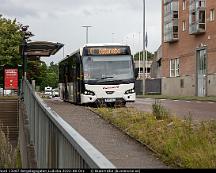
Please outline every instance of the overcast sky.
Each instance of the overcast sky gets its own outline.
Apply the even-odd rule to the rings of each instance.
[[[32,39],[34,41],[44,40],[58,42],[65,44],[64,49],[60,50],[56,55],[49,58],[42,58],[48,63],[52,61],[57,63],[65,56],[71,53],[80,47],[85,44],[85,29],[80,26],[85,25],[92,25],[93,27],[89,29],[89,43],[108,43],[115,42],[124,43],[130,45],[133,53],[138,50],[142,49],[142,32],[143,0],[0,0],[0,14],[7,18],[16,18],[19,23],[30,26],[29,30],[35,35]],[[148,50],[152,52],[156,51],[161,42],[161,0],[146,0],[146,28],[148,32]]]

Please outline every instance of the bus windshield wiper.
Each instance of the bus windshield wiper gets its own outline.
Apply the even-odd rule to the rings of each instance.
[[[106,79],[115,78],[112,76],[107,76],[105,77],[100,78],[102,79]]]
[[[97,82],[101,82],[105,80],[106,79],[113,79],[115,77],[111,76],[105,76],[107,77],[97,78],[96,79]]]

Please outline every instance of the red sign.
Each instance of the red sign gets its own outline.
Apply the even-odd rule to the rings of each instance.
[[[5,69],[4,72],[4,89],[7,90],[18,90],[18,69]]]

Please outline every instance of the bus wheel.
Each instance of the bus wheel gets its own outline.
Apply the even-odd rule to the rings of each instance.
[[[120,107],[125,107],[126,106],[126,102],[117,102],[115,106],[115,107],[122,108]]]
[[[111,108],[115,107],[115,103],[107,103],[107,107],[111,107]]]
[[[125,107],[126,106],[126,102],[124,102],[126,101],[122,102],[122,107]]]

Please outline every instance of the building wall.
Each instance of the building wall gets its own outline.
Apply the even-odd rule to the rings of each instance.
[[[175,95],[182,96],[194,96],[195,94],[196,77],[194,75],[192,76],[188,76],[172,78],[162,78],[162,95],[177,96]]]
[[[151,71],[150,76],[152,78],[161,78],[161,68],[162,52],[162,46],[160,46],[156,52],[155,52],[152,64],[151,63],[151,68],[150,73]]]
[[[189,35],[189,0],[185,1],[187,2],[186,11],[182,9],[183,0],[179,0],[179,40],[176,42],[168,43],[164,43],[163,38],[163,13],[164,15],[163,9],[163,5],[162,6],[162,50],[163,54],[162,63],[162,76],[163,77],[162,93],[168,95],[196,95],[196,74],[197,70],[196,65],[197,67],[196,58],[196,51],[198,48],[207,47],[207,95],[216,95],[216,85],[214,85],[216,81],[215,77],[216,73],[216,15],[214,21],[209,21],[210,13],[210,9],[215,9],[216,14],[216,0],[206,0],[206,31],[204,34],[196,35]],[[180,77],[173,78],[169,78],[170,76],[170,60],[175,58],[179,58],[180,68]],[[178,88],[181,79],[185,79],[185,84],[186,88]],[[186,20],[186,31],[182,31],[182,22]]]
[[[208,88],[207,92],[208,94],[206,95],[211,96],[216,96],[215,87],[216,89],[216,72],[215,74],[209,75],[208,76],[207,84]]]

